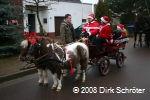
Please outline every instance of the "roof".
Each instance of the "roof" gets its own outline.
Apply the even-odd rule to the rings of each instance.
[[[68,2],[77,3],[81,3],[81,1],[79,0],[59,0],[59,2]]]

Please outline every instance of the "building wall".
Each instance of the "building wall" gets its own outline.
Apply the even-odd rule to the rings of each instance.
[[[53,18],[49,21],[52,22],[50,25],[51,26],[50,31],[54,31],[55,28],[54,27],[55,22],[54,21],[54,17],[57,16],[57,17],[60,16],[60,17],[63,16],[68,13],[72,15],[72,22],[75,28],[82,24],[82,19],[86,19],[88,15],[88,14],[92,12],[92,5],[86,4],[69,3],[61,2],[57,5],[52,5],[52,9],[53,8],[57,9],[55,10],[50,11],[50,17]]]
[[[68,2],[60,2],[57,4],[53,4],[47,8],[49,9],[53,9],[51,10],[40,11],[40,18],[43,25],[43,29],[47,32],[51,34],[54,34],[55,30],[55,17],[64,17],[66,13],[67,15],[68,13],[72,15],[72,21],[73,25],[75,28],[82,24],[82,19],[86,19],[88,15],[88,14],[92,12],[92,5],[90,4],[73,3]],[[28,24],[28,19],[27,14],[31,14],[31,11],[25,10],[24,11],[26,14],[24,18],[24,23],[25,27],[27,22]],[[39,25],[36,17],[36,32],[39,32]],[[47,18],[47,23],[43,23],[43,18]],[[28,31],[28,28],[26,28],[25,31]],[[35,12],[32,13],[35,14]]]

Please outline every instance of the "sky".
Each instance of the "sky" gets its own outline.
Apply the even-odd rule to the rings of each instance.
[[[86,3],[92,3],[96,4],[98,1],[99,0],[80,0],[81,2]]]

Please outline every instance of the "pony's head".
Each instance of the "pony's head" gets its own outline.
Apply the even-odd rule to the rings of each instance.
[[[35,44],[30,44],[28,51],[27,57],[27,61],[32,63],[35,59],[35,58],[39,56],[40,53],[41,43],[36,42]]]
[[[52,44],[52,40],[50,38],[42,37],[37,37],[34,39],[30,40],[30,44],[31,43],[28,50],[27,59],[28,62],[32,63],[37,59],[41,59],[45,57],[46,57],[52,53],[52,47],[47,47],[48,44]]]
[[[143,16],[142,14],[136,14],[135,20],[135,24],[137,28],[138,27],[142,30],[144,30],[148,28],[149,27],[148,22],[149,19],[147,19],[147,16]]]
[[[135,16],[135,22],[137,23],[141,23],[143,18],[143,15],[139,13],[138,12]]]
[[[144,19],[145,15],[144,17],[141,13],[137,13],[135,18],[135,22],[142,26],[143,25],[146,23],[146,20]]]
[[[19,56],[20,61],[27,61],[28,63],[29,57],[28,55],[30,54],[34,56],[35,56],[37,55],[33,53],[36,52],[38,49],[39,44],[35,42],[34,45],[31,41],[27,40],[23,40],[21,43],[21,52]],[[34,51],[33,49],[34,46]],[[35,49],[36,49],[36,50],[35,51]]]
[[[26,40],[23,40],[21,43],[22,51],[21,49],[21,54],[19,56],[20,60],[23,61],[32,62],[37,58],[44,53],[45,50],[47,50],[44,46],[47,44],[52,42],[52,40],[50,38],[46,37],[40,37],[36,35],[38,34],[34,33],[30,33],[26,32],[24,33]]]
[[[27,56],[30,44],[31,43],[27,40],[23,40],[21,43],[21,52],[19,56],[20,61],[26,61],[26,56]]]

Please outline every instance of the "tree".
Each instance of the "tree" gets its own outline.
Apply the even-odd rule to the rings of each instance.
[[[148,0],[129,0],[131,1],[125,0],[108,0],[108,3],[110,8],[112,12],[112,14],[120,15],[121,17],[121,22],[124,24],[129,24],[133,23],[135,17],[135,13],[142,13],[144,15],[149,15],[150,1]]]
[[[29,4],[36,7],[34,8],[36,9],[29,9],[25,6],[24,7],[25,9],[34,11],[35,12],[36,12],[37,19],[40,27],[39,28],[40,32],[40,36],[41,36],[45,35],[43,33],[43,26],[40,19],[39,12],[41,11],[48,10],[52,10],[52,8],[49,9],[48,6],[52,4],[56,4],[58,2],[56,1],[60,1],[58,0],[23,0],[25,5],[27,4]],[[41,10],[40,8],[41,4],[43,6],[44,6]]]
[[[22,32],[21,33],[21,29],[24,28],[20,25],[16,25],[19,23],[17,23],[17,19],[22,17],[23,14],[22,14],[20,10],[22,7],[18,5],[13,6],[11,1],[13,0],[0,0],[0,58],[5,57],[11,56],[14,55],[19,52],[20,39],[19,38]]]
[[[97,3],[96,8],[95,15],[98,21],[100,21],[100,18],[103,16],[108,16],[110,19],[110,13],[109,9],[108,2],[107,0],[99,0],[98,5]]]

